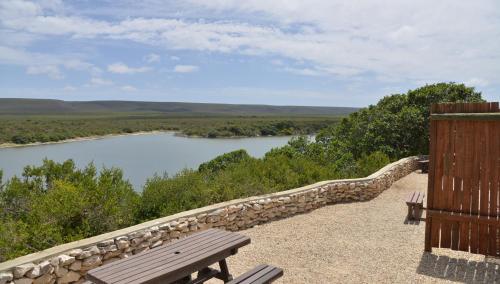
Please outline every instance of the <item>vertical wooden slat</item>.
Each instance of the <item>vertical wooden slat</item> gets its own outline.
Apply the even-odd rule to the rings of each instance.
[[[489,134],[488,139],[487,145],[489,149],[488,171],[489,191],[490,202],[489,205],[489,216],[496,218],[498,215],[497,207],[498,203],[498,195],[497,180],[499,172],[496,166],[497,161],[500,157],[500,141],[496,138],[500,135],[495,132],[495,122],[488,122],[487,124]],[[490,225],[488,229],[489,231],[489,255],[496,256],[497,254],[497,242],[498,234],[497,229],[498,227],[494,225]],[[496,106],[492,105],[490,110],[493,111]]]
[[[444,204],[443,187],[444,175],[443,177],[444,167],[444,155],[446,144],[446,140],[445,136],[448,129],[446,121],[436,121],[437,132],[436,159],[435,157],[436,166],[435,170],[434,187],[434,207],[437,209],[443,209]],[[443,222],[441,219],[436,219],[432,224],[432,239],[431,239],[433,246],[437,247],[441,247],[442,233],[441,235]],[[437,110],[442,112],[442,109],[445,107],[441,104]]]
[[[481,140],[480,173],[480,209],[479,211],[482,216],[489,216],[489,210],[488,208],[489,204],[489,183],[488,179],[489,173],[489,167],[488,160],[490,159],[489,154],[489,148],[487,144],[489,134],[489,130],[487,122],[481,122],[479,126],[481,130]],[[488,226],[484,224],[480,224],[479,229],[479,253],[484,254],[488,254],[488,248],[489,244],[488,239]],[[487,109],[487,106],[484,108]]]
[[[463,198],[462,185],[463,181],[464,163],[464,153],[465,149],[464,140],[464,121],[455,121],[455,133],[454,140],[455,138],[454,149],[454,165],[452,174],[453,176],[453,190],[452,207],[454,212],[461,212],[461,207]],[[459,249],[460,230],[460,222],[455,222],[452,226],[452,242],[451,247],[454,251]],[[458,103],[456,111],[458,112],[462,111],[462,105]]]
[[[474,139],[472,169],[471,186],[471,214],[476,215],[479,213],[479,189],[480,167],[480,138],[481,132],[479,128],[480,127],[480,123],[476,121],[472,122],[473,128],[473,137]],[[470,244],[472,253],[479,253],[478,228],[478,224],[471,222],[471,242]]]
[[[463,143],[464,147],[464,152],[462,156],[463,162],[463,171],[462,175],[463,181],[463,190],[461,203],[462,207],[460,211],[469,215],[471,211],[471,180],[473,168],[473,146],[474,141],[473,130],[473,126],[472,122],[468,121],[464,121],[464,139]],[[460,234],[460,242],[459,249],[463,251],[469,251],[470,235],[470,223],[468,220],[461,223]]]
[[[434,189],[435,167],[436,148],[437,128],[436,123],[438,122],[433,119],[430,123],[430,130],[429,161],[428,181],[427,194],[427,208],[434,209]],[[437,223],[427,214],[426,215],[425,245],[425,251],[431,252],[432,248],[432,239],[433,237],[439,241],[439,229],[433,229],[433,223]],[[432,103],[430,112],[432,115],[436,110],[436,105]]]
[[[443,159],[443,185],[441,195],[442,193],[442,202],[443,208],[447,211],[451,211],[452,209],[453,180],[451,175],[453,170],[453,162],[454,128],[454,121],[448,120],[441,122],[444,124],[443,133],[443,140],[445,140],[445,143]],[[442,220],[441,227],[441,248],[451,248],[451,222],[446,220]],[[447,112],[450,108],[450,106],[446,105]]]

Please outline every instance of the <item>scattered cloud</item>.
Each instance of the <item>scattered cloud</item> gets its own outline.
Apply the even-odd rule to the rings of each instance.
[[[161,58],[160,55],[153,53],[150,54],[146,56],[145,57],[145,61],[149,63],[154,63],[159,62]]]
[[[32,75],[47,75],[49,78],[57,80],[63,79],[64,77],[57,66],[53,65],[38,65],[34,66],[29,66],[26,71],[27,74]]]
[[[241,54],[254,56],[275,55],[297,61],[306,61],[317,70],[322,70],[332,76],[338,76],[336,66],[342,66],[341,76],[355,77],[365,73],[374,74],[380,77],[394,77],[404,81],[414,81],[425,76],[430,78],[463,81],[475,77],[483,78],[487,81],[499,83],[500,63],[496,52],[500,49],[500,21],[498,4],[494,1],[469,1],[461,2],[443,1],[438,4],[430,0],[409,3],[385,0],[381,2],[360,1],[347,6],[344,1],[290,1],[285,5],[278,1],[253,0],[242,3],[238,1],[209,1],[193,0],[182,4],[184,9],[194,8],[193,14],[234,15],[240,16],[229,20],[194,21],[177,17],[149,17],[131,16],[116,20],[104,17],[89,18],[82,14],[58,13],[55,4],[50,7],[38,3],[14,1],[3,2],[0,20],[5,28],[13,31],[40,36],[68,36],[74,38],[122,40],[128,40],[152,46],[159,46],[172,50],[186,50]],[[111,72],[129,74],[149,71],[144,67],[132,68],[120,63],[108,67]],[[153,10],[158,5],[148,2],[143,5],[137,5],[137,9],[148,7]],[[344,74],[344,70],[359,70],[356,72]],[[174,1],[172,5],[178,5],[182,2]],[[303,75],[311,75],[307,70]]]
[[[271,64],[278,66],[284,65],[284,62],[281,60],[277,59],[273,59],[272,61],[271,59]]]
[[[480,78],[472,78],[464,82],[466,85],[470,86],[485,87],[489,85],[490,84],[487,80]]]
[[[73,86],[69,85],[67,85],[62,89],[67,92],[72,92],[77,90],[77,88]]]
[[[141,73],[146,72],[151,70],[151,68],[149,67],[138,67],[136,68],[127,66],[126,64],[119,62],[108,65],[108,71],[112,73],[123,74],[130,74]]]
[[[176,65],[173,72],[187,73],[199,70],[198,54],[216,54],[226,61],[239,62],[257,57],[264,58],[279,70],[303,76],[320,76],[331,77],[343,84],[364,81],[364,92],[371,92],[376,84],[381,91],[381,86],[392,85],[404,90],[418,82],[457,81],[482,87],[497,88],[500,84],[500,28],[500,3],[494,0],[464,1],[443,0],[437,3],[431,0],[409,1],[382,0],[378,1],[362,0],[347,3],[341,0],[279,1],[252,0],[244,1],[221,0],[215,1],[198,0],[170,1],[168,5],[157,5],[159,0],[127,1],[119,5],[112,1],[102,1],[98,7],[92,7],[84,1],[45,0],[41,1],[0,0],[0,64],[26,68],[26,74],[44,74],[54,79],[61,79],[70,70],[86,72],[93,78],[101,78],[103,71],[120,74],[135,74],[153,70],[146,66],[130,66],[131,62],[125,61],[107,65],[96,55],[110,43],[131,44],[134,55],[148,63],[171,60],[174,65],[181,62],[179,57],[152,53],[145,56],[144,50],[166,50],[164,54],[179,54],[194,65]],[[49,50],[43,43],[55,39],[63,41],[69,48]],[[39,40],[43,45],[40,49],[36,44]],[[163,66],[171,72],[172,66]],[[72,50],[66,54],[60,50]],[[135,50],[136,46],[147,47]]]
[[[318,70],[307,68],[284,68],[283,70],[294,74],[308,76],[324,76],[328,74],[326,73]]]
[[[96,77],[92,77],[90,81],[90,84],[93,85],[104,86],[109,85],[113,85],[113,82],[111,80],[107,80],[102,78]]]
[[[174,68],[174,72],[179,73],[190,73],[195,72],[199,70],[199,68],[198,66],[190,65],[176,65]]]
[[[124,85],[126,86],[122,86],[121,89],[121,90],[129,92],[135,91],[138,90],[134,87],[129,85]]]

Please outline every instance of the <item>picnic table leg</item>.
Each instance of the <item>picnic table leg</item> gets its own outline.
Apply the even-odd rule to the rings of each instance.
[[[224,258],[223,260],[219,261],[219,265],[221,274],[221,280],[225,281],[223,282],[225,283],[230,281],[234,279],[233,278],[231,274],[229,272],[226,261]]]

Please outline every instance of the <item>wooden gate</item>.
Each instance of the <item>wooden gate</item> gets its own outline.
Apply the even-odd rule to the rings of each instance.
[[[427,203],[425,246],[425,251],[431,251],[432,247],[437,247],[495,256],[500,256],[500,192],[500,111],[498,103],[475,103],[441,104],[432,105],[431,109],[429,173]]]

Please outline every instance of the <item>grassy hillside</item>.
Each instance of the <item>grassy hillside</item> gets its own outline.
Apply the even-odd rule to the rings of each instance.
[[[215,116],[236,115],[277,116],[319,116],[346,115],[357,110],[356,108],[342,107],[325,107],[291,106],[251,105],[219,104],[197,103],[167,102],[114,101],[87,101],[83,102],[39,99],[18,99],[0,98],[0,115],[5,114],[13,115],[20,114],[24,115],[29,114],[47,115],[62,114],[105,113],[159,113],[170,116],[189,116],[208,115]]]
[[[70,102],[55,100],[17,99],[0,99],[0,143],[25,144],[29,143],[58,141],[73,138],[158,130],[162,131],[169,130],[178,131],[188,136],[197,136],[214,138],[219,137],[240,137],[309,134],[315,133],[320,129],[336,124],[340,118],[353,111],[355,108],[281,106],[212,104],[114,101]]]

